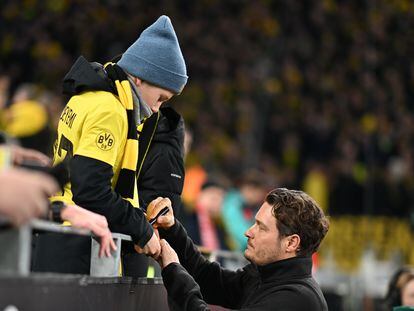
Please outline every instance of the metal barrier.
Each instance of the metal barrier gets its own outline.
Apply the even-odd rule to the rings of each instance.
[[[73,234],[86,236],[90,236],[92,240],[91,247],[91,260],[90,275],[96,277],[115,277],[119,275],[119,269],[121,258],[121,241],[132,241],[130,236],[118,233],[112,233],[113,238],[118,249],[112,252],[112,257],[99,257],[99,252],[100,244],[90,231],[75,228],[67,226],[62,226],[56,223],[35,219],[29,223],[18,228],[12,227],[6,223],[2,223],[0,231],[0,244],[2,247],[2,251],[0,254],[0,274],[6,275],[25,276],[30,274],[31,249],[32,243],[32,237],[33,231],[44,231],[68,234]]]
[[[215,261],[220,263],[224,268],[235,270],[244,266],[249,263],[241,252],[228,251],[224,250],[219,250],[207,251],[200,249],[205,257],[211,262]]]

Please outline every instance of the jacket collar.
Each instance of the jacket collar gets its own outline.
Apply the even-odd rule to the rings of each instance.
[[[277,282],[289,280],[299,278],[304,278],[311,277],[312,265],[312,259],[309,257],[294,257],[288,259],[282,260],[262,266],[256,266],[261,279],[263,283],[268,282],[272,282],[277,281]]]
[[[111,80],[107,78],[104,70],[102,65],[96,62],[90,63],[82,56],[80,56],[73,65],[69,71],[64,78],[62,88],[65,95],[73,96],[85,91],[96,90],[100,90],[109,92],[116,93],[116,88],[113,84]]]

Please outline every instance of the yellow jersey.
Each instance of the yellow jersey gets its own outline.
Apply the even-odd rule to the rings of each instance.
[[[115,95],[109,92],[101,91],[90,91],[73,96],[65,107],[60,117],[57,133],[57,138],[54,147],[54,165],[61,162],[67,157],[72,157],[77,155],[86,157],[101,161],[110,165],[113,170],[113,177],[111,181],[112,189],[114,189],[121,167],[122,160],[124,153],[127,137],[128,123],[125,109]],[[51,201],[62,201],[73,205],[72,188],[69,182],[64,188],[64,192],[53,197]],[[135,180],[134,194],[134,198],[129,200],[134,207],[138,207],[137,189]]]

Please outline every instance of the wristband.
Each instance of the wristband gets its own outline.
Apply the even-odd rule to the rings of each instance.
[[[55,201],[50,204],[49,213],[49,220],[60,223],[64,222],[63,221],[61,217],[61,213],[63,208],[65,207],[65,203],[61,201]]]

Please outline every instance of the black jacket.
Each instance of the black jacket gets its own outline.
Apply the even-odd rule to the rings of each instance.
[[[170,198],[175,214],[179,213],[182,204],[180,196],[182,192],[184,180],[184,122],[182,117],[171,107],[160,108],[160,117],[156,131],[144,161],[140,175],[138,179],[138,188],[140,204],[145,210],[150,202],[159,196]],[[155,115],[150,117],[156,117]]]
[[[163,280],[168,292],[173,309],[182,310],[208,310],[208,304],[218,305],[232,309],[250,310],[323,311],[328,310],[326,302],[318,285],[311,275],[312,262],[311,258],[297,257],[279,261],[265,266],[258,266],[250,264],[236,271],[232,271],[221,268],[218,263],[210,262],[203,257],[195,247],[180,223],[177,220],[175,225],[169,230],[159,232],[178,253],[181,265],[174,263],[167,266],[162,272]]]

